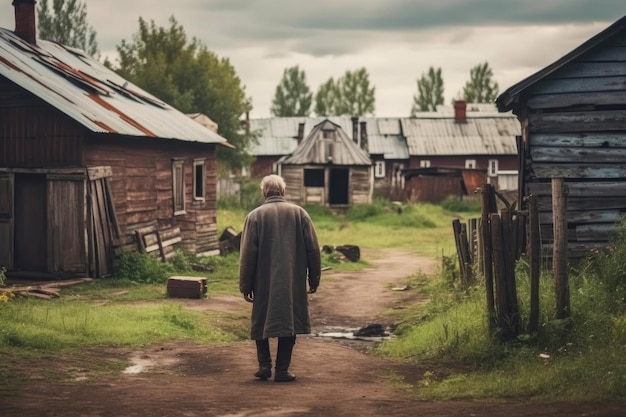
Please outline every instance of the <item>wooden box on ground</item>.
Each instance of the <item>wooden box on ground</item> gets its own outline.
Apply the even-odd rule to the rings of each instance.
[[[207,279],[203,277],[177,276],[168,277],[167,286],[167,291],[168,297],[177,298],[203,298],[207,292]]]

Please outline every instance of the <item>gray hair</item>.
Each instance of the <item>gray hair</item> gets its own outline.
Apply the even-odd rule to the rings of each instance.
[[[284,196],[286,186],[285,182],[281,176],[273,174],[264,177],[261,182],[261,189],[265,197],[273,196],[276,195],[280,196]]]

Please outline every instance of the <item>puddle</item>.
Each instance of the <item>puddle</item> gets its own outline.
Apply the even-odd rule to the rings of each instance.
[[[161,355],[149,356],[142,352],[138,352],[130,357],[131,365],[126,368],[122,371],[123,374],[134,375],[142,373],[154,368],[159,367],[169,366],[179,362],[179,358],[175,356]]]
[[[354,340],[369,341],[373,342],[387,340],[392,337],[386,332],[380,335],[362,335],[358,334],[364,329],[362,328],[350,328],[346,329],[338,328],[328,328],[327,331],[324,331],[312,334],[312,337],[322,338],[343,339]]]

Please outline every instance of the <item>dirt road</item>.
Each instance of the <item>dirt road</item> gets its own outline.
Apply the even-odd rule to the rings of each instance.
[[[53,357],[40,357],[25,364],[5,363],[8,367],[24,366],[22,374],[9,389],[0,393],[0,416],[41,417],[51,416],[76,417],[212,416],[231,417],[270,416],[496,416],[625,416],[626,411],[618,407],[572,404],[529,404],[522,399],[483,401],[417,402],[405,391],[395,386],[387,376],[391,374],[402,375],[412,381],[418,380],[429,368],[369,356],[363,348],[363,343],[316,337],[299,337],[294,352],[292,370],[299,377],[295,383],[279,384],[270,381],[257,381],[252,375],[256,367],[253,343],[249,341],[233,344],[208,347],[179,342],[173,342],[136,351],[125,349],[102,348],[87,350],[69,363],[61,363]],[[405,251],[385,251],[363,255],[374,267],[357,273],[326,273],[317,294],[311,295],[311,308],[315,333],[338,329],[358,327],[371,323],[390,324],[376,314],[403,301],[410,293],[390,289],[405,284],[406,277],[420,270],[428,274],[436,268],[433,262]],[[249,311],[249,305],[238,297],[210,296],[205,300],[185,300],[186,305],[198,310]],[[123,372],[98,370],[97,377],[93,377],[90,358],[103,355],[128,360],[132,365]],[[45,376],[52,370],[68,372],[65,382],[51,381]],[[361,343],[357,350],[349,343]]]

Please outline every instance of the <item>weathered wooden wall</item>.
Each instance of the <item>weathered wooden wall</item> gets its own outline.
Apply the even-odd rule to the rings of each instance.
[[[319,169],[324,167],[317,166],[283,165],[281,168],[281,175],[285,181],[286,185],[286,189],[285,196],[287,200],[295,204],[302,205],[306,205],[310,204],[328,206],[328,184],[329,172],[330,167],[325,167],[325,171],[326,187],[304,187],[304,169],[311,168]],[[371,202],[373,190],[373,184],[371,167],[367,166],[351,166],[349,169],[349,185],[347,189],[349,205],[356,204],[365,204]]]
[[[82,158],[82,150],[81,141],[84,136],[84,131],[62,114],[31,94],[24,91],[6,79],[0,76],[0,166],[9,168],[18,167],[24,168],[49,167],[80,166]]]
[[[90,140],[85,148],[85,165],[90,166],[110,166],[113,173],[110,183],[120,227],[126,244],[134,240],[134,230],[148,225],[156,220],[160,228],[180,227],[182,241],[180,246],[194,253],[209,253],[219,249],[217,233],[216,192],[216,166],[215,145],[203,145],[152,139],[146,140],[137,138],[127,139],[110,138],[106,136]],[[185,214],[174,215],[172,187],[172,158],[181,158],[184,163],[185,197]],[[206,169],[205,200],[195,200],[193,196],[193,161],[198,158],[205,158]]]
[[[622,34],[591,50],[538,83],[527,94],[520,113],[523,129],[524,153],[524,192],[537,195],[543,246],[549,250],[553,241],[552,226],[550,180],[554,178],[564,178],[568,193],[567,201],[568,247],[570,257],[582,256],[595,247],[605,246],[615,229],[615,225],[626,211],[626,34]]]

